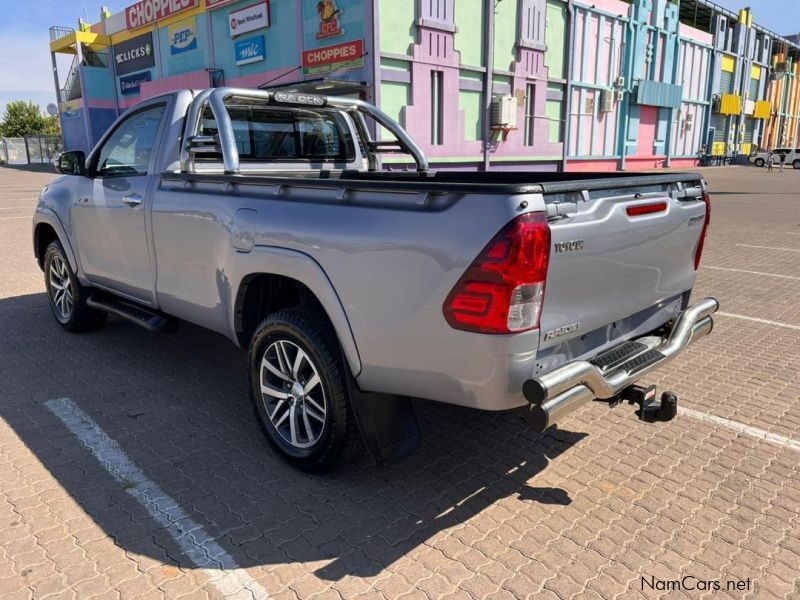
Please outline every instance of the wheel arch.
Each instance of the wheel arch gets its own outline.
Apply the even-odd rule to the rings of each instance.
[[[68,238],[60,222],[55,214],[50,212],[38,211],[34,219],[33,236],[34,255],[41,269],[44,263],[44,256],[48,245],[53,241],[58,240],[62,246],[72,269],[76,273],[81,274],[76,258]]]
[[[239,256],[246,257],[241,274],[236,278],[238,282],[231,303],[230,325],[238,345],[246,348],[260,321],[268,314],[277,310],[294,306],[305,306],[318,309],[328,320],[337,336],[349,367],[355,378],[361,371],[361,361],[350,325],[338,295],[328,277],[319,264],[306,254],[286,249],[270,247],[257,247],[253,252]]]

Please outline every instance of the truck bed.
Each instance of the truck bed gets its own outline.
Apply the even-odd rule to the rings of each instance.
[[[414,171],[403,172],[393,171],[288,171],[281,174],[272,173],[261,175],[234,175],[203,173],[164,173],[162,177],[171,180],[218,182],[236,182],[247,185],[309,185],[309,180],[313,180],[315,187],[340,187],[344,184],[353,188],[440,193],[487,193],[509,195],[532,193],[560,193],[607,188],[616,189],[632,187],[642,188],[680,183],[697,183],[702,179],[699,173],[689,173],[645,174],[621,172],[591,172],[575,173],[553,172],[480,172],[434,171],[422,173]]]

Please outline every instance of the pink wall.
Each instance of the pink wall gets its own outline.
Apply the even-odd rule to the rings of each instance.
[[[679,120],[672,123],[672,138],[673,142],[671,151],[672,155],[696,155],[703,143],[703,121],[706,108],[706,93],[710,76],[711,48],[695,43],[693,37],[686,37],[681,42],[677,81],[682,87],[682,101]],[[680,34],[703,34],[694,37],[702,37],[708,34],[683,26]]]
[[[180,89],[203,89],[209,87],[209,73],[204,69],[144,83],[141,85],[140,96],[134,103],[160,94],[169,92]]]
[[[625,30],[624,23],[607,15],[581,9],[576,11],[574,36],[576,49],[569,58],[572,62],[574,84],[572,90],[568,147],[568,156],[596,156],[616,154],[617,124],[617,103],[611,112],[600,111],[601,92],[593,86],[612,87],[617,77],[623,74],[622,53]],[[596,7],[614,11],[618,14],[627,15],[629,5],[615,1],[598,2]],[[585,38],[588,43],[587,51],[583,52]]]
[[[430,158],[443,157],[475,157],[478,161],[483,151],[483,141],[466,140],[464,116],[458,105],[460,83],[459,78],[460,55],[454,44],[454,37],[451,32],[418,25],[420,43],[414,46],[411,70],[411,103],[402,109],[402,121],[410,134],[420,145]],[[543,156],[562,157],[563,144],[549,142],[550,121],[545,118],[547,94],[547,69],[544,64],[544,51],[518,47],[517,59],[513,64],[511,95],[519,99],[517,110],[517,129],[509,132],[504,139],[498,132],[490,144],[491,155],[496,157]],[[431,145],[431,74],[433,70],[441,71],[443,75],[443,95],[445,107],[443,117],[443,137],[441,145]],[[525,146],[525,98],[528,84],[534,84],[534,100],[533,145]]]
[[[597,160],[568,160],[565,166],[565,170],[569,172],[590,172],[594,171],[607,172],[612,172],[618,170],[618,161],[615,159]]]

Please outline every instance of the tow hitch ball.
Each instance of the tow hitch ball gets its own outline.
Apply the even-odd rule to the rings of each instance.
[[[677,405],[678,401],[677,397],[673,392],[667,391],[663,392],[659,400],[656,399],[656,385],[646,387],[631,385],[620,393],[617,401],[611,404],[616,405],[619,401],[624,400],[631,404],[638,404],[639,408],[638,413],[640,420],[647,422],[668,421],[672,420],[677,414]]]

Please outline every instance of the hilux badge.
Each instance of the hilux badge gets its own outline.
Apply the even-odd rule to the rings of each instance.
[[[691,228],[695,227],[703,223],[705,219],[705,215],[700,215],[702,216],[691,217],[688,221],[688,227]]]
[[[584,240],[568,240],[570,241],[558,242],[554,243],[555,252],[560,253],[576,251],[582,250],[584,246]]]

